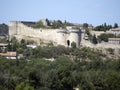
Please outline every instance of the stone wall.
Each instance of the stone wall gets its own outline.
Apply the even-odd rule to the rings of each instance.
[[[52,42],[53,44],[57,44],[58,46],[58,44],[66,46],[68,46],[67,44],[67,40],[71,41],[70,42],[70,44],[74,41],[76,44],[78,48],[80,44],[80,30],[72,29],[68,30],[58,29],[45,29],[39,28],[41,29],[37,29],[30,27],[29,27],[20,22],[10,22],[9,25],[9,34],[11,39],[13,36],[16,36],[16,38],[21,39],[19,38],[24,39],[30,39],[28,38],[35,40],[33,41],[37,41],[39,44],[42,40],[42,42]]]

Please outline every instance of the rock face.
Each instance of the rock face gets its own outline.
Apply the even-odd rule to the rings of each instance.
[[[81,35],[81,30],[77,29],[71,29],[73,28],[65,29],[46,29],[38,28],[40,29],[35,29],[27,25],[22,22],[15,21],[11,21],[9,24],[9,38],[12,39],[10,38],[15,37],[19,40],[23,39],[28,40],[33,40],[39,44],[42,43],[48,43],[52,42],[55,45],[63,45],[67,47],[67,46],[71,46],[71,43],[74,42],[75,42],[77,47],[81,46],[80,45]],[[31,22],[30,22],[30,23],[34,24]]]

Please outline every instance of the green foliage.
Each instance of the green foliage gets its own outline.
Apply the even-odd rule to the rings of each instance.
[[[8,33],[8,25],[7,25],[3,23],[4,24],[0,24],[0,35],[7,35]]]
[[[88,28],[88,23],[83,23],[83,28],[86,29]]]
[[[45,26],[44,26],[42,21],[38,21],[35,25],[31,26],[34,28],[45,28]]]
[[[110,54],[114,54],[114,49],[110,48],[107,49],[107,50]]]
[[[23,39],[19,42],[14,36],[11,40],[11,41],[8,42],[8,51],[17,51],[17,53],[23,53],[26,49],[27,42]]]
[[[47,26],[43,25],[43,22],[41,21],[39,21],[35,24],[31,26],[34,28],[50,28],[55,29],[60,28],[65,29],[67,25],[71,25],[70,24],[66,22],[62,22],[61,20],[55,20],[53,21],[46,19]]]
[[[6,36],[5,38],[1,39],[0,40],[1,43],[7,43],[8,41]]]
[[[105,22],[104,24],[97,26],[93,29],[96,31],[105,31],[105,32],[112,28],[112,25],[107,25]]]
[[[113,28],[118,28],[119,27],[117,23],[115,23]]]
[[[63,23],[61,22],[63,21],[58,20],[57,21],[53,21],[52,24],[52,26],[51,27],[55,29],[58,28],[65,28],[67,26]]]
[[[19,42],[18,41],[14,36],[11,40],[10,44],[11,46],[11,51],[16,51],[19,46]]]
[[[5,58],[1,57],[0,58],[0,89],[3,90],[73,90],[73,88],[77,87],[82,90],[119,90],[120,86],[119,87],[120,81],[120,60],[109,59],[99,50],[85,47],[83,48],[75,48],[77,49],[70,48],[66,48],[62,46],[58,46],[54,47],[50,47],[39,47],[36,49],[31,49],[32,55],[37,55],[34,57],[30,57],[25,60],[19,60],[19,66],[16,66],[16,61],[14,60],[6,60]],[[55,61],[51,62],[43,59],[49,56],[50,57],[55,54]],[[46,52],[50,50],[49,54]],[[51,56],[48,55],[50,54]]]
[[[26,83],[22,82],[20,84],[16,86],[15,90],[34,90],[34,88],[30,86],[24,84]]]
[[[101,40],[99,41],[103,41],[108,42],[108,38],[114,38],[116,36],[113,34],[106,34],[105,33],[101,34],[98,38]]]
[[[93,44],[97,44],[97,42],[98,44],[97,39],[95,34],[93,37],[92,43],[93,41]]]
[[[86,30],[85,28],[85,32],[89,37],[90,33],[90,32],[88,28]]]
[[[74,42],[72,42],[71,45],[72,48],[76,48],[76,43]]]
[[[60,45],[56,46],[52,46],[40,47],[40,46],[34,49],[28,49],[24,52],[29,55],[26,56],[30,57],[28,56],[39,58],[49,58],[54,57],[55,58],[59,56],[60,55],[68,54],[69,51],[67,50],[68,49],[63,46]]]
[[[51,24],[51,22],[47,19],[46,18],[47,25],[50,26]]]
[[[85,32],[88,36],[88,41],[89,39],[92,43],[92,36],[90,32],[90,29],[86,28],[85,31]]]

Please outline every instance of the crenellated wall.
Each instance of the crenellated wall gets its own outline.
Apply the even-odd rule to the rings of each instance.
[[[67,44],[67,40],[69,40],[71,45],[72,42],[75,42],[78,48],[80,44],[80,30],[72,29],[68,30],[58,29],[43,29],[39,28],[41,29],[37,29],[30,27],[29,27],[20,22],[10,22],[9,25],[9,35],[11,39],[14,35],[15,36],[18,38],[18,36],[21,36],[21,39],[26,39],[25,37],[35,38],[33,39],[35,42],[36,38],[39,44],[41,40],[42,41],[46,41],[56,43],[58,46],[58,44],[66,46],[68,46]]]

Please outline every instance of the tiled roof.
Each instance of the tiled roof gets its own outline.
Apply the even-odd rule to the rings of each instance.
[[[16,57],[17,53],[15,52],[9,52],[5,53],[0,53],[1,56],[7,56],[12,57]]]

